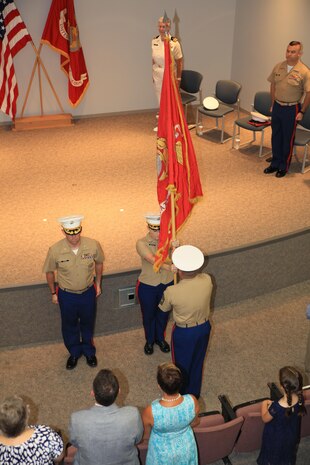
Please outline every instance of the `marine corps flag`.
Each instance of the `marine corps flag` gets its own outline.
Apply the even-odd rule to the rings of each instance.
[[[46,24],[42,35],[41,42],[46,44],[61,54],[60,60],[62,69],[68,77],[68,96],[71,105],[75,107],[80,103],[89,84],[89,80],[83,53],[79,37],[79,32],[76,20],[74,6],[74,0],[52,0],[52,2]]]
[[[162,87],[157,138],[157,168],[158,176],[157,191],[161,215],[159,245],[155,258],[154,268],[156,272],[168,256],[170,243],[173,238],[174,222],[175,215],[175,232],[179,231],[191,212],[194,205],[203,194],[202,191],[196,158],[191,138],[186,121],[177,84],[174,75],[174,65],[169,45],[169,40],[165,40],[165,68]]]

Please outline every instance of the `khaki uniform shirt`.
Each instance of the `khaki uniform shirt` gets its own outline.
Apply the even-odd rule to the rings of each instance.
[[[193,278],[183,279],[176,285],[168,287],[165,291],[162,300],[159,305],[160,309],[165,312],[169,311],[173,308],[173,318],[177,326],[178,325],[183,326],[187,325],[192,326],[203,323],[209,319],[210,309],[210,303],[213,285],[210,276],[204,273],[199,273]]]
[[[158,247],[158,241],[151,238],[148,233],[147,236],[143,238],[138,240],[136,244],[136,249],[141,258],[141,262],[142,268],[141,273],[138,279],[142,283],[153,286],[156,286],[160,284],[167,284],[173,281],[174,274],[173,273],[163,269],[160,269],[158,273],[153,270],[153,265],[144,258],[151,254],[155,255]]]
[[[305,92],[310,92],[310,69],[300,61],[292,68],[290,72],[287,72],[287,63],[285,60],[284,62],[277,64],[268,78],[268,81],[275,84],[275,99],[281,102],[289,103],[296,102],[300,102]]]
[[[51,247],[50,246],[43,268],[44,273],[57,271],[57,279],[58,283],[61,288],[75,291],[84,289],[88,287],[93,283],[95,268],[95,263],[103,263],[104,259],[103,251],[100,244],[96,240],[85,237],[81,237],[81,242],[76,256],[74,252],[73,252],[65,237]]]

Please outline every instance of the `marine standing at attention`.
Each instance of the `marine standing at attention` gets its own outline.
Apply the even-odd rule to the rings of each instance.
[[[277,178],[284,177],[288,171],[291,160],[297,123],[302,120],[304,114],[310,103],[310,69],[299,60],[302,54],[302,44],[298,41],[292,41],[287,45],[286,56],[286,60],[276,65],[273,69],[268,79],[270,83],[270,88],[272,103],[272,118],[271,122],[272,132],[272,158],[270,166],[264,169],[264,173],[269,174],[276,173]]]
[[[43,268],[52,297],[52,303],[60,306],[62,325],[62,332],[64,343],[70,354],[65,367],[69,370],[75,368],[80,357],[84,355],[89,366],[93,367],[97,366],[96,349],[93,342],[93,336],[96,306],[96,299],[101,293],[101,284],[104,256],[101,246],[96,240],[81,236],[82,227],[80,222],[85,218],[79,215],[60,218],[57,220],[61,225],[65,238],[59,241],[49,249]],[[58,288],[55,284],[55,272],[57,273]],[[94,284],[94,274],[97,279]]]

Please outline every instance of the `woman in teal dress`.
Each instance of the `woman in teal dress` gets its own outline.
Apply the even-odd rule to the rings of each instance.
[[[154,402],[145,409],[142,415],[146,438],[151,430],[146,461],[146,465],[198,465],[197,448],[193,432],[192,427],[199,425],[199,406],[195,397],[191,395],[180,395],[179,390],[182,384],[182,376],[180,370],[172,363],[164,363],[158,366],[157,377],[157,382],[162,391],[162,397]]]

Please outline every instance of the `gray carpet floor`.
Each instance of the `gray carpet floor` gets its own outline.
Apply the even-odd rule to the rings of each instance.
[[[278,368],[285,365],[293,365],[303,370],[305,350],[309,324],[305,316],[305,307],[309,303],[310,281],[302,283],[262,296],[217,309],[212,315],[213,331],[205,364],[201,399],[200,403],[201,411],[221,409],[217,396],[222,393],[227,394],[233,405],[246,401],[268,395],[267,381],[277,381]],[[71,372],[65,371],[66,351],[61,342],[53,344],[4,350],[0,351],[1,394],[9,395],[15,393],[26,397],[32,409],[31,420],[63,429],[66,438],[70,412],[91,406],[93,402],[90,394],[92,381],[97,371],[88,367],[84,359],[80,359],[77,368]],[[114,370],[120,380],[121,392],[118,402],[122,405],[136,405],[141,409],[160,395],[155,378],[157,365],[171,357],[155,349],[155,353],[150,357],[143,355],[143,329],[105,336],[98,335],[95,340],[100,368],[106,367]],[[233,455],[233,464],[254,464],[258,453]],[[310,452],[310,437],[301,442],[299,464],[306,465]],[[171,330],[171,323],[168,325],[168,340]]]

